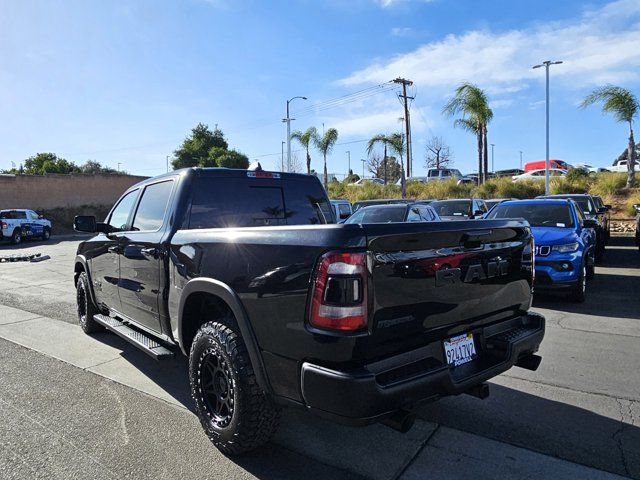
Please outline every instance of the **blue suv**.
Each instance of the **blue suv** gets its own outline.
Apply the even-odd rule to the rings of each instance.
[[[582,211],[572,199],[535,199],[529,200],[505,201],[494,207],[488,214],[488,218],[523,218],[530,223],[535,243],[535,291],[552,291],[566,293],[569,299],[578,302],[585,301],[586,283],[587,279],[592,278],[595,272],[596,232],[597,221],[590,219],[586,219]]]

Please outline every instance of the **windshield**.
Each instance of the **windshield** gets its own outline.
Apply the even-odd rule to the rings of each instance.
[[[405,217],[406,206],[402,205],[403,206],[385,207],[366,207],[360,209],[345,221],[345,223],[352,224],[382,223],[403,222]]]
[[[459,201],[437,201],[430,204],[436,211],[439,216],[468,216],[470,212],[470,202],[467,200],[461,200]]]
[[[570,198],[576,202],[585,215],[592,215],[596,214],[596,210],[590,198],[586,197],[561,197],[564,198]]]
[[[489,219],[500,218],[523,218],[528,221],[532,227],[548,227],[573,228],[574,224],[569,205],[549,205],[541,203],[537,204],[515,204],[509,205],[501,204],[495,207],[489,214]]]

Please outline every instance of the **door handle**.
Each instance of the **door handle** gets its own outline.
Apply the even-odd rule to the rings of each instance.
[[[156,248],[150,247],[148,248],[143,248],[141,249],[141,253],[146,256],[150,256],[155,258],[158,254],[158,250]]]

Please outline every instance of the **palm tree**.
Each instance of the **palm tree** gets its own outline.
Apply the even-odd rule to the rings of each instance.
[[[479,182],[486,178],[486,169],[483,165],[488,164],[487,147],[487,124],[493,117],[493,113],[488,104],[488,99],[486,93],[476,85],[466,82],[456,89],[454,96],[443,108],[443,114],[451,117],[458,114],[462,114],[462,118],[456,119],[453,125],[465,129],[474,133],[477,138]]]
[[[627,153],[628,157],[627,168],[627,187],[630,188],[634,187],[636,183],[635,174],[635,155],[633,127],[633,121],[640,111],[640,105],[635,95],[630,91],[624,88],[611,85],[607,85],[596,89],[584,99],[580,106],[581,109],[598,102],[603,102],[602,109],[603,113],[612,113],[617,122],[621,122],[628,123],[629,128],[628,147]]]
[[[310,155],[309,150],[310,145],[317,134],[317,131],[315,127],[310,127],[305,131],[294,131],[291,135],[291,140],[297,140],[300,144],[300,145],[306,149],[306,154],[307,174],[311,174],[311,159]]]
[[[401,180],[402,198],[406,198],[406,177],[405,177],[403,156],[405,151],[405,146],[404,135],[400,133],[394,133],[389,135],[381,134],[377,134],[370,139],[367,145],[367,154],[370,155],[373,149],[378,143],[383,143],[385,150],[385,164],[387,159],[386,154],[387,148],[391,149],[394,152],[400,157],[401,165]]]
[[[313,140],[316,147],[320,152],[323,156],[324,162],[324,187],[328,192],[328,178],[326,157],[332,150],[338,138],[338,131],[334,128],[330,128],[325,132],[323,136],[314,135]]]

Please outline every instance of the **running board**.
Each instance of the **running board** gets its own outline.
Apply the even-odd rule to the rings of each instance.
[[[93,319],[108,330],[116,334],[149,355],[156,360],[162,360],[174,357],[174,353],[152,338],[128,326],[119,320],[115,318],[100,314],[96,314]]]

